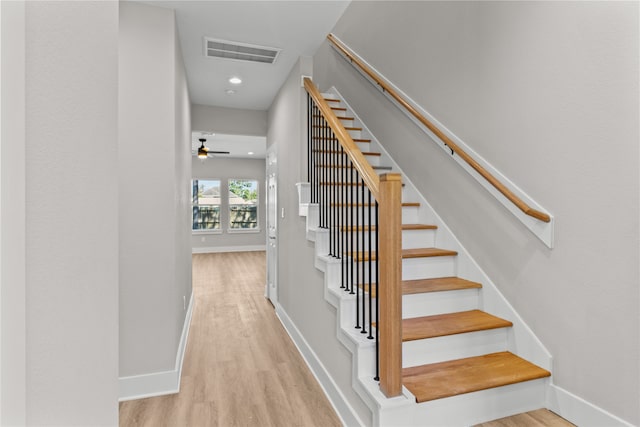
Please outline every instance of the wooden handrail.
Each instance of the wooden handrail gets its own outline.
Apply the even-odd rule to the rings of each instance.
[[[401,286],[402,262],[402,251],[401,247],[402,237],[402,188],[401,175],[397,173],[389,173],[378,176],[349,134],[312,81],[308,78],[304,78],[304,87],[318,108],[371,193],[378,202],[381,218],[385,219],[377,224],[377,229],[379,244],[377,262],[380,274],[377,286],[379,305],[379,360],[380,388],[387,397],[399,396],[402,392],[402,290]]]
[[[311,97],[327,121],[332,130],[356,168],[367,186],[376,200],[380,200],[380,180],[378,175],[368,162],[348,132],[342,124],[312,81],[308,77],[304,77],[304,87]]]
[[[425,117],[403,98],[376,73],[372,70],[358,58],[352,54],[348,48],[336,38],[333,34],[329,34],[327,38],[337,49],[374,81],[397,102],[403,107],[416,119],[425,126],[446,144],[454,153],[458,155],[478,173],[483,177],[496,189],[524,213],[543,222],[550,222],[551,218],[547,213],[534,209],[516,195],[484,168],[430,121]]]

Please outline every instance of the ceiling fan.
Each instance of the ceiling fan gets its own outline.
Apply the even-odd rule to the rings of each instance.
[[[209,155],[216,154],[230,154],[230,152],[228,151],[219,151],[209,150],[209,148],[205,147],[204,143],[206,142],[206,138],[200,138],[201,145],[198,149],[198,158],[202,159],[206,159]]]

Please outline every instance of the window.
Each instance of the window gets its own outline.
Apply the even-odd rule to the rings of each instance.
[[[243,230],[258,230],[258,180],[252,180],[230,179],[229,182],[229,227],[230,231]]]
[[[192,182],[192,207],[193,213],[192,230],[221,230],[220,214],[221,194],[221,184],[220,180],[200,180],[194,179]]]

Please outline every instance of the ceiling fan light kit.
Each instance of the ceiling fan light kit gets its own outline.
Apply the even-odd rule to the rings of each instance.
[[[206,139],[204,138],[200,138],[201,145],[198,149],[198,153],[197,154],[198,158],[202,159],[206,159],[210,154],[230,154],[230,152],[228,151],[210,151],[207,147],[203,146],[206,141]]]

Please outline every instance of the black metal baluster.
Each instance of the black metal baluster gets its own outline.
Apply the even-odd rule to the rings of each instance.
[[[372,254],[372,235],[376,235],[375,236],[377,242],[378,229],[376,222],[375,226],[372,222],[371,214],[372,208],[372,197],[370,189],[368,192],[368,220],[369,226],[368,241],[368,245],[369,253]],[[368,304],[369,312],[369,335],[366,337],[369,339],[373,339],[372,332],[372,318],[373,314],[372,309],[372,289],[373,275],[372,269],[373,261],[370,260],[369,265],[368,275],[369,289]],[[376,249],[376,268],[377,270],[378,262],[377,258],[378,254]]]
[[[312,188],[311,171],[311,166],[312,146],[311,129],[312,131],[311,125],[312,115],[311,104],[310,99],[311,99],[309,94],[307,94],[307,144],[307,180]]]
[[[360,306],[359,302],[360,294],[360,285],[361,281],[360,274],[362,261],[360,258],[360,218],[359,211],[356,211],[356,247],[355,251],[358,261],[356,265],[356,281],[354,285],[356,288],[356,324],[355,328],[360,330]],[[355,190],[356,200],[356,204],[358,210],[359,208],[359,193],[357,190],[356,184],[360,179],[358,170],[356,172],[356,180],[351,184],[351,188]]]
[[[380,377],[379,376],[379,330],[380,326],[379,319],[379,278],[379,268],[376,268],[375,274],[376,278],[375,284],[376,290],[376,309],[375,314],[376,332],[375,339],[376,353],[376,374],[374,378],[375,381],[379,381]],[[375,206],[375,218],[376,226],[380,225],[379,224],[379,217],[378,202],[376,199]],[[379,240],[376,236],[375,248],[377,253],[379,249]]]
[[[354,294],[354,281],[355,271],[354,273],[355,265],[355,253],[354,230],[355,220],[354,216],[354,212],[356,208],[354,197],[353,189],[349,184],[348,186],[350,193],[351,213],[350,211],[351,218],[350,233],[351,237],[350,241],[351,253],[351,264],[350,289],[350,294]],[[349,183],[353,182],[354,171],[353,162],[350,165],[351,174]]]
[[[346,254],[347,248],[345,234],[346,217],[344,209],[344,205],[346,197],[346,186],[344,186],[343,191],[341,195],[340,201],[342,204],[340,208],[342,215],[341,227],[343,227],[341,234],[343,244],[341,250],[341,268],[342,272],[340,289],[346,289],[346,270],[347,266],[346,262],[347,258]],[[344,150],[340,144],[340,152],[341,160],[345,166],[342,170],[342,180],[344,184],[346,175],[346,163],[344,157]]]
[[[359,276],[363,278],[358,284],[359,287],[362,283],[362,298],[361,302],[362,306],[362,331],[359,332],[365,334],[367,333],[365,326],[367,324],[366,317],[366,303],[365,305],[366,299],[364,295],[365,288],[364,287],[365,280],[364,279],[364,274],[366,270],[367,265],[364,260],[366,259],[365,239],[366,235],[365,233],[366,227],[364,219],[365,204],[364,197],[364,189],[365,191],[364,179],[361,179],[360,183],[360,198],[362,201],[362,210],[359,212],[362,217],[362,231],[360,232],[362,240],[362,262],[360,267],[362,270],[362,274]],[[369,252],[368,258],[369,258],[368,262],[371,263],[371,255]]]

